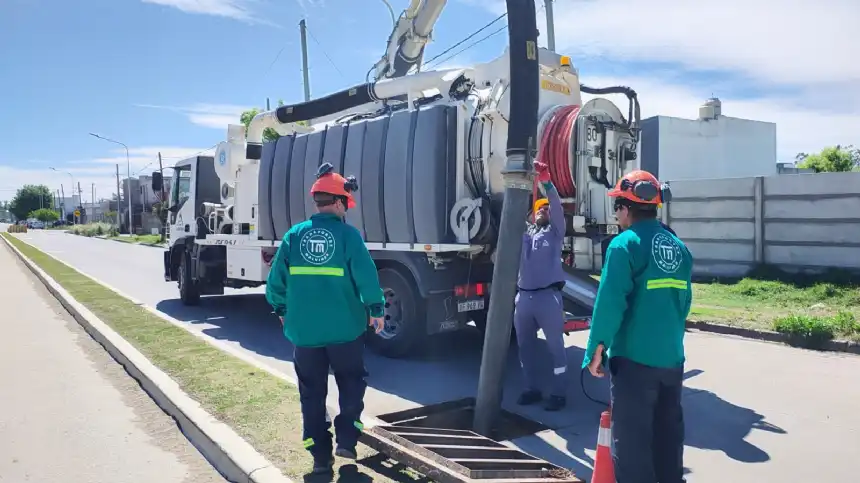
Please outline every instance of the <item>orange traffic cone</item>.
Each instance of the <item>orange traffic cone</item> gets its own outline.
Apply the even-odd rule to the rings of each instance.
[[[595,460],[591,483],[615,483],[614,467],[610,448],[611,440],[610,411],[605,411],[601,414]]]

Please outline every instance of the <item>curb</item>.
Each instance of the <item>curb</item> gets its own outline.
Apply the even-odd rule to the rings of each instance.
[[[703,332],[742,337],[748,339],[784,344],[792,347],[803,348],[792,344],[793,339],[789,335],[771,331],[751,329],[731,326],[706,322],[693,322],[689,321],[685,324],[687,329],[692,329]],[[860,343],[844,340],[831,340],[823,343],[821,347],[812,350],[835,352],[842,352],[860,355]]]
[[[228,426],[213,417],[180,388],[178,384],[151,362],[127,341],[76,300],[52,278],[27,257],[3,236],[4,242],[35,275],[83,328],[133,377],[158,405],[161,409],[174,418],[185,436],[224,477],[234,483],[293,483],[289,479]]]
[[[149,247],[156,248],[166,248],[166,245],[153,244],[147,243],[142,243],[126,242],[112,238],[102,237],[91,237],[93,238],[121,243],[128,245],[133,245]],[[74,236],[80,236],[79,234]]]

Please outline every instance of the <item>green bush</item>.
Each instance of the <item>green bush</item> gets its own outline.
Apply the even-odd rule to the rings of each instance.
[[[116,231],[115,227],[106,223],[89,223],[91,224],[77,225],[72,226],[69,232],[76,235],[90,237],[111,235],[110,234]]]
[[[791,315],[774,319],[772,324],[775,331],[789,336],[790,342],[803,346],[813,348],[819,347],[838,336],[849,336],[860,333],[860,324],[852,313],[846,311],[842,311],[833,316]]]

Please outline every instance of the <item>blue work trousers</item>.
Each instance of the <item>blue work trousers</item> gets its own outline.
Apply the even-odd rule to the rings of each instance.
[[[332,440],[326,407],[329,369],[333,372],[338,389],[340,411],[334,421],[337,445],[349,449],[354,449],[358,441],[362,428],[360,419],[364,406],[363,400],[367,385],[365,379],[367,373],[364,363],[365,335],[353,341],[321,347],[294,347],[294,367],[298,378],[303,425],[303,439],[305,447],[316,457],[325,457],[332,454]]]
[[[612,357],[609,362],[611,401],[611,420],[612,448],[616,483],[684,483],[683,470],[684,422],[681,401],[683,382],[683,366],[668,369],[643,365],[623,357]]]
[[[520,291],[517,295],[515,301],[514,323],[518,345],[520,362],[522,367],[527,389],[538,390],[540,377],[540,358],[548,351],[552,362],[553,372],[550,391],[552,395],[565,397],[566,391],[566,380],[567,361],[563,336],[564,314],[560,291],[552,288],[533,291]],[[542,347],[538,339],[537,333],[541,328],[546,340],[546,348]]]

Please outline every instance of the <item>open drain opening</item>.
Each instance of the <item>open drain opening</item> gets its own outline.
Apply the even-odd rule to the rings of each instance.
[[[474,397],[378,416],[380,420],[388,424],[373,427],[366,431],[362,437],[364,442],[378,451],[417,470],[431,479],[445,483],[492,482],[544,483],[581,482],[572,472],[500,442],[531,435],[548,428],[542,424],[503,410],[491,439],[471,431],[475,404]]]

